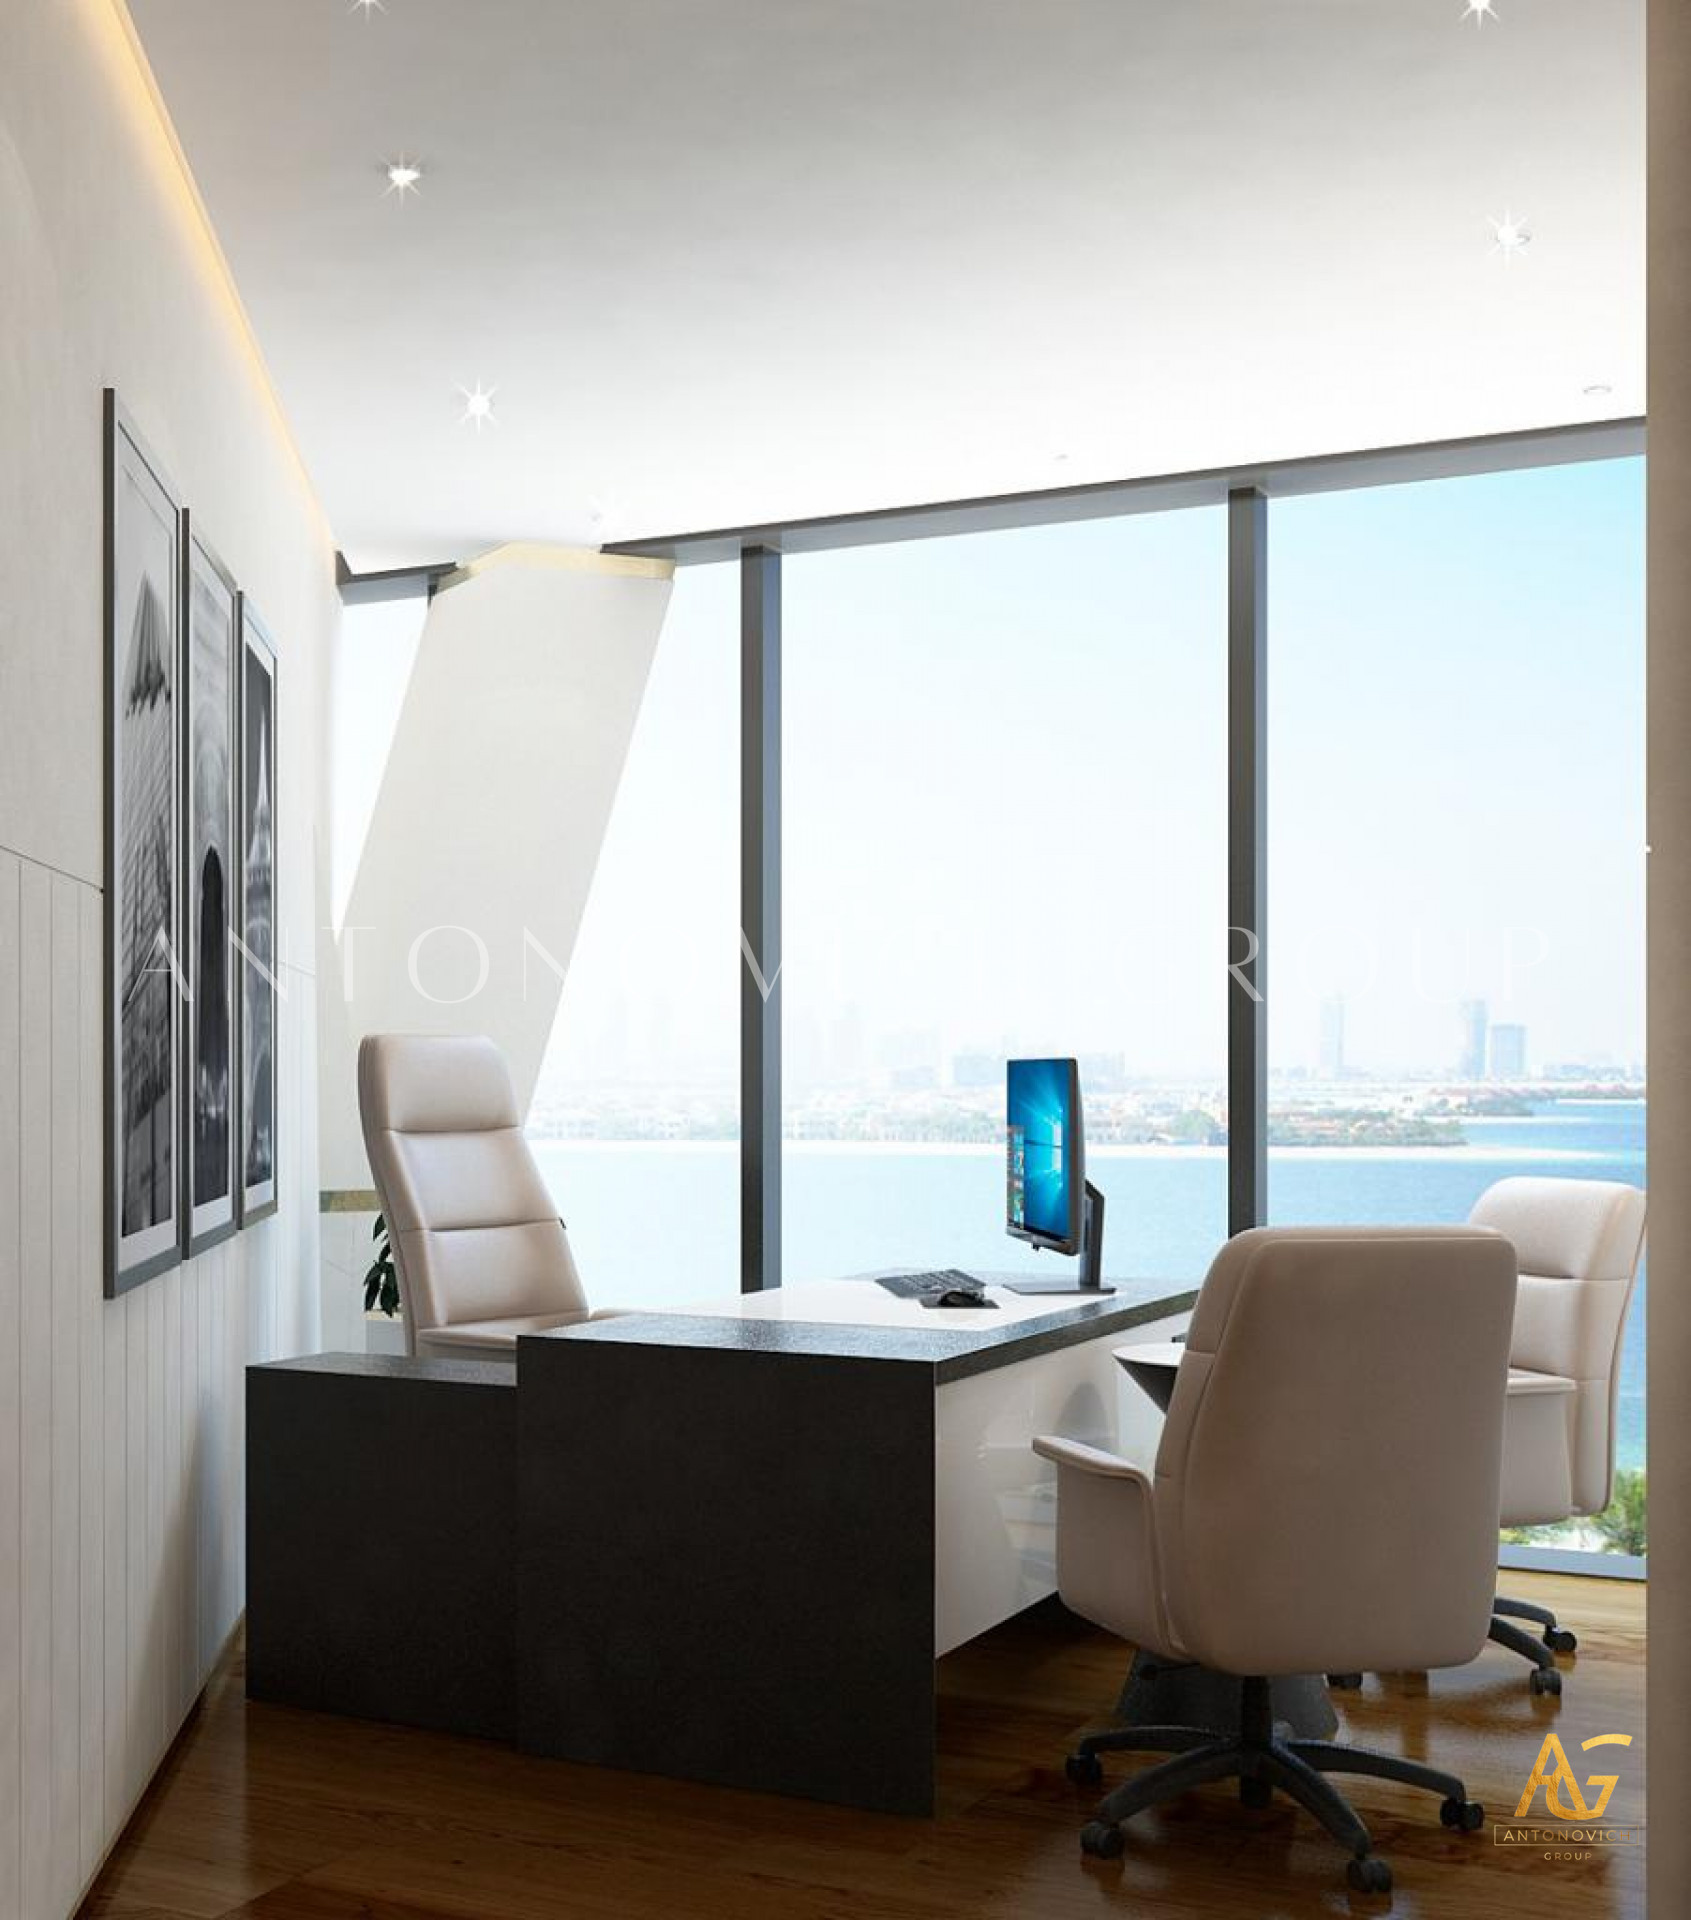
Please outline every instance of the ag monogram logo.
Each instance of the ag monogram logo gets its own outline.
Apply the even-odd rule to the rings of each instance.
[[[1541,1786],[1546,1790],[1546,1809],[1551,1816],[1566,1821],[1594,1821],[1601,1817],[1618,1782],[1619,1775],[1590,1775],[1585,1786],[1597,1791],[1594,1802],[1588,1805],[1557,1734],[1547,1733],[1529,1780],[1514,1813],[1517,1820],[1527,1815]],[[1605,1746],[1631,1747],[1631,1734],[1609,1733],[1594,1736],[1580,1743],[1582,1752]]]

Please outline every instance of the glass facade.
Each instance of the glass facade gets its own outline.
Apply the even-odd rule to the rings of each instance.
[[[1005,1232],[1005,1061],[1008,1056],[1077,1055],[1081,1061],[1090,1177],[1107,1195],[1104,1270],[1170,1277],[1198,1276],[1226,1230],[1222,1090],[1225,1074],[1225,516],[1219,508],[788,557],[784,564],[784,1271],[791,1280],[903,1264],[1028,1270],[1036,1256]]]
[[[1487,1185],[1513,1173],[1645,1181],[1643,461],[1625,459],[1286,500],[1270,507],[1270,1215],[1276,1221],[1461,1221]],[[1640,1286],[1624,1338],[1617,1453],[1624,1510],[1532,1536],[1535,1544],[1637,1552],[1643,1533],[1645,1299]]]
[[[783,1275],[793,1281],[902,1264],[1058,1271],[1005,1233],[1005,1059],[1073,1053],[1082,1063],[1090,1176],[1108,1197],[1105,1271],[1198,1281],[1226,1232],[1227,817],[1226,513],[1221,507],[789,556],[783,562]],[[1635,458],[1277,500],[1269,506],[1269,1217],[1275,1221],[1460,1221],[1488,1184],[1515,1171],[1644,1181],[1643,465]],[[739,1287],[739,572],[725,563],[681,569],[583,923],[530,1128],[596,1299],[675,1305]],[[1531,1541],[1591,1553],[1639,1550],[1644,1539],[1644,1288],[1623,1341],[1616,1510]]]

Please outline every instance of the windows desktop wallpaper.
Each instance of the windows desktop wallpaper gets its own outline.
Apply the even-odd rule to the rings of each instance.
[[[1007,1224],[1013,1230],[1035,1233],[1061,1240],[1071,1237],[1071,1178],[1075,1130],[1070,1104],[1072,1063],[1066,1059],[1009,1061],[1007,1077]]]

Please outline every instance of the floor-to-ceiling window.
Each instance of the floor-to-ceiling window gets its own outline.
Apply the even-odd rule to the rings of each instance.
[[[738,569],[713,564],[678,571],[530,1113],[528,1136],[568,1227],[582,1274],[595,1304],[671,1305],[731,1295],[739,1290],[738,1161]]]
[[[1225,515],[1218,508],[796,556],[784,561],[784,1270],[790,1280],[902,1264],[1026,1268],[1029,1251],[1004,1235],[1004,1063],[1008,1055],[1080,1056],[1090,1177],[1107,1195],[1106,1272],[1197,1277],[1225,1233]]]
[[[1631,458],[1276,501],[1270,511],[1270,1213],[1276,1221],[1459,1221],[1490,1182],[1516,1172],[1644,1181],[1644,764],[1643,461]],[[1624,1341],[1619,1398],[1619,1500],[1606,1516],[1554,1532],[1553,1545],[1641,1552],[1644,1502],[1644,1300],[1640,1286]]]

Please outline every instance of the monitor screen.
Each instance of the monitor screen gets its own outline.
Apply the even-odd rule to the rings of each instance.
[[[1007,1072],[1007,1230],[1013,1235],[1073,1251],[1080,1238],[1080,1204],[1085,1179],[1081,1138],[1077,1064],[1073,1059],[1009,1060]]]

